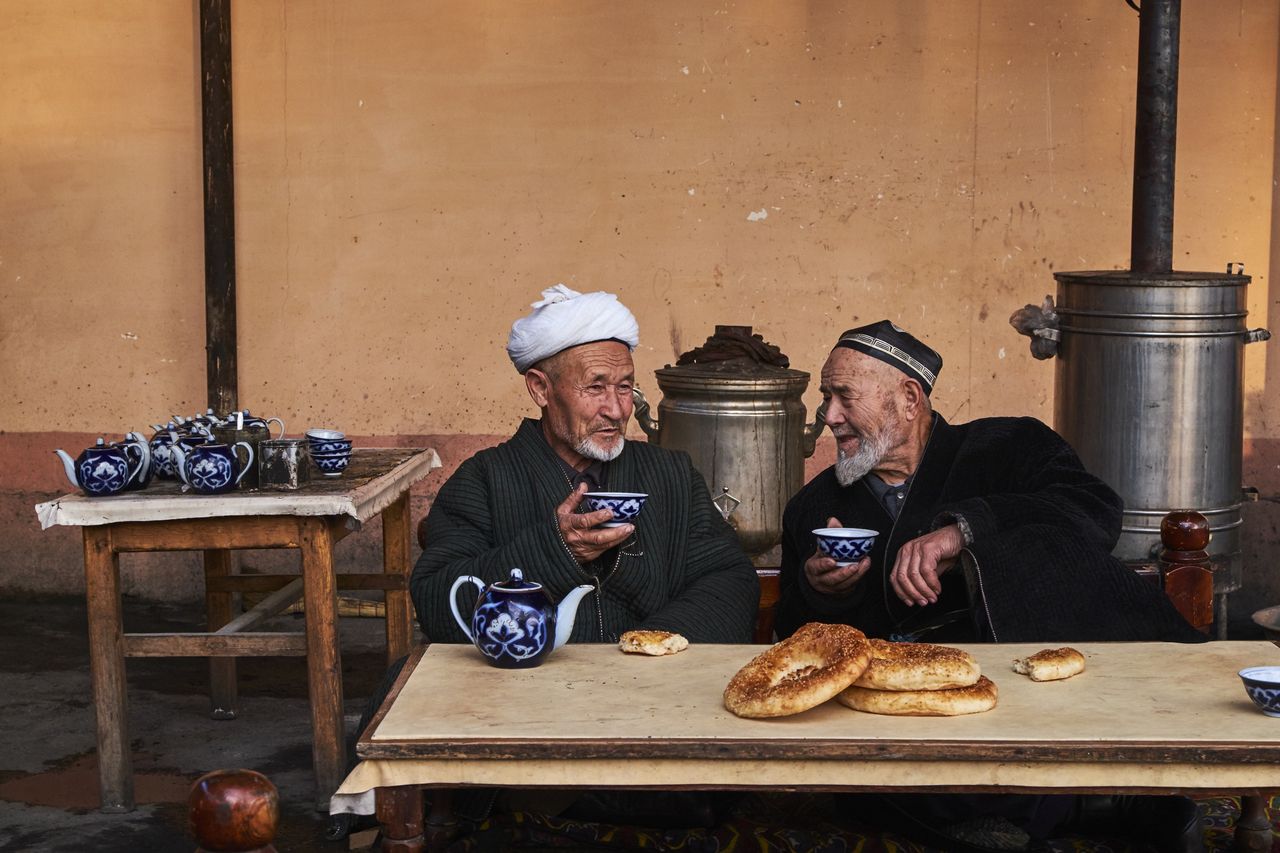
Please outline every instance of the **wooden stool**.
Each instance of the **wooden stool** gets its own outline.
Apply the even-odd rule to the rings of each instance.
[[[267,777],[253,770],[214,770],[196,780],[188,797],[189,823],[199,845],[195,853],[277,853],[273,843],[279,823],[279,797],[277,789]]]

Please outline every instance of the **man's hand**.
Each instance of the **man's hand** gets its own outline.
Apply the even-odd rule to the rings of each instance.
[[[905,543],[899,550],[890,578],[890,582],[895,592],[902,601],[909,605],[924,605],[936,602],[941,590],[940,578],[954,564],[964,545],[963,536],[957,524],[952,524]]]
[[[856,563],[845,566],[838,566],[833,558],[826,556],[817,550],[804,564],[804,573],[811,587],[819,593],[840,595],[848,593],[866,573],[871,564],[869,557],[865,557]],[[833,517],[828,520],[827,527],[842,527],[841,523]]]
[[[634,524],[625,524],[617,527],[595,529],[597,525],[613,520],[612,512],[608,509],[578,514],[576,510],[588,488],[586,483],[582,483],[555,509],[560,535],[572,555],[579,564],[584,564],[592,561],[611,548],[621,544],[634,533]]]

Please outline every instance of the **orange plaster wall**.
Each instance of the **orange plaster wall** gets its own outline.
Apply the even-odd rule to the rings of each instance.
[[[1035,362],[1005,320],[1013,309],[1053,291],[1052,270],[1127,266],[1137,17],[1119,0],[1044,5],[1012,0],[953,2],[583,2],[253,2],[233,6],[240,403],[301,428],[329,424],[379,442],[427,435],[459,452],[508,432],[530,404],[501,350],[511,320],[552,283],[619,292],[641,320],[641,381],[723,323],[752,324],[803,369],[816,370],[836,333],[852,324],[888,317],[928,338],[947,358],[934,402],[954,420],[1007,412],[1051,417],[1052,366]],[[7,47],[0,62],[0,388],[0,529],[20,531],[0,546],[0,586],[55,590],[78,584],[78,557],[59,534],[35,532],[29,504],[60,487],[51,449],[203,408],[204,348],[198,69],[194,4],[123,0],[109,4],[13,0],[0,24]],[[1178,268],[1216,270],[1240,260],[1254,276],[1250,324],[1280,326],[1280,303],[1270,289],[1278,16],[1271,0],[1184,0],[1176,241]],[[1266,387],[1280,354],[1252,347],[1246,371],[1251,484],[1280,494],[1280,470],[1256,451],[1280,440],[1280,405]],[[164,597],[192,594],[188,578],[144,587]]]

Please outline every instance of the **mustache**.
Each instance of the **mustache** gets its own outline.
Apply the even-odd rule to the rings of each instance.
[[[621,431],[625,428],[626,419],[613,419],[602,417],[589,424],[588,432],[595,432],[604,429],[615,429]]]

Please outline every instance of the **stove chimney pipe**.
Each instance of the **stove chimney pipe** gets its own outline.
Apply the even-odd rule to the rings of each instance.
[[[1172,271],[1172,248],[1180,19],[1180,0],[1141,0],[1137,83],[1131,247],[1131,270],[1138,273],[1168,273]]]

